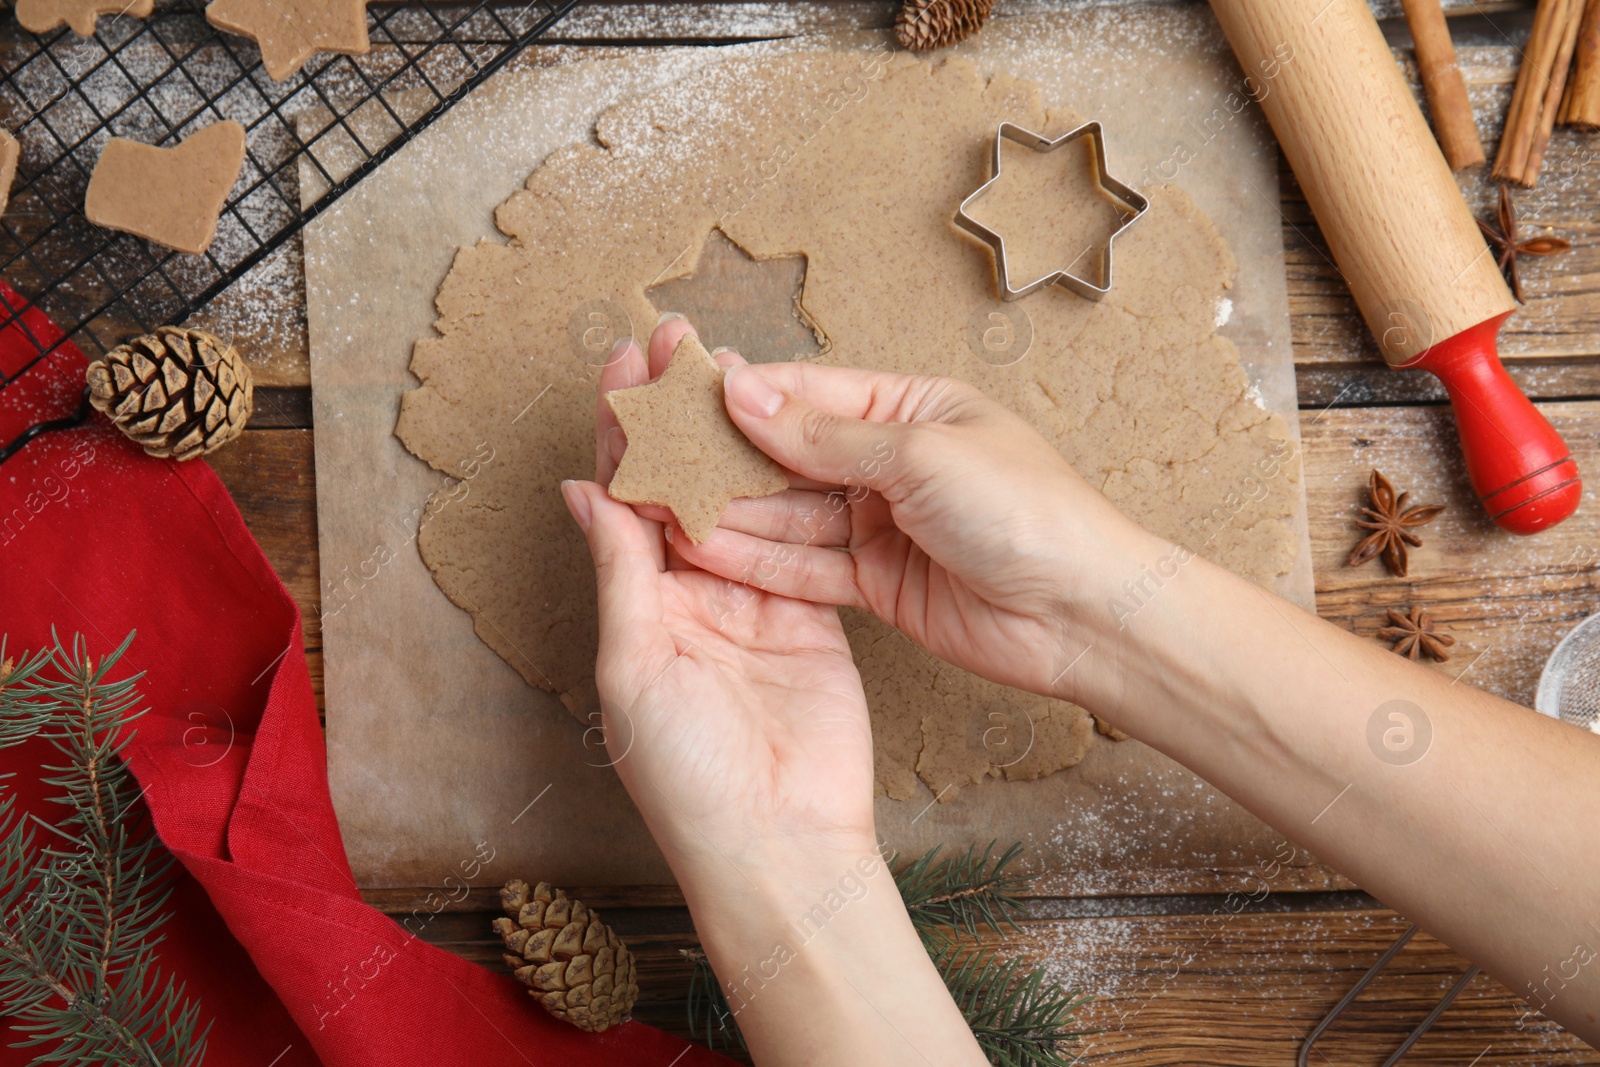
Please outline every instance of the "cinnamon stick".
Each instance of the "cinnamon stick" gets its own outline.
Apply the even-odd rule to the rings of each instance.
[[[1402,0],[1402,6],[1415,45],[1415,54],[1435,133],[1448,164],[1454,172],[1485,162],[1485,155],[1474,120],[1463,77],[1457,65],[1455,52],[1440,0]]]
[[[1518,77],[1492,173],[1495,178],[1528,187],[1534,186],[1562,97],[1583,14],[1584,0],[1540,0]]]
[[[1590,130],[1600,129],[1600,0],[1588,0],[1575,46],[1569,79],[1558,119],[1559,124]]]

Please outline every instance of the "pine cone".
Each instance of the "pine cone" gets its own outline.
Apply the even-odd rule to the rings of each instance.
[[[586,1031],[600,1032],[622,1021],[634,1005],[638,993],[635,960],[627,948],[595,912],[543,881],[531,890],[526,882],[514,878],[501,889],[501,902],[509,918],[496,918],[492,925],[509,951],[503,958],[519,980],[530,986],[530,992],[550,1013]]]
[[[117,348],[89,364],[86,373],[91,403],[150,455],[185,460],[207,453],[239,435],[252,411],[253,384],[250,369],[234,348],[199,330],[166,326]]]
[[[979,30],[990,14],[995,0],[905,0],[896,20],[896,36],[901,46],[914,51],[930,51],[959,43]]]

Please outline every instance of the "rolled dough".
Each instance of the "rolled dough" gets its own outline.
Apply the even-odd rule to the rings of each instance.
[[[1145,187],[1151,210],[1117,239],[1114,291],[1096,304],[1052,288],[1015,304],[998,303],[990,253],[951,225],[955,204],[985,180],[994,129],[1005,118],[1051,137],[1080,123],[1080,116],[1044,108],[1037,87],[1002,75],[985,82],[965,59],[930,62],[882,49],[873,53],[814,53],[727,62],[600,115],[594,141],[554,151],[495,215],[508,240],[461,248],[437,295],[436,335],[416,341],[411,368],[422,384],[404,396],[396,432],[409,450],[439,470],[451,473],[492,431],[520,461],[485,467],[470,498],[438,513],[417,542],[442,591],[473,616],[476,633],[532,685],[552,690],[581,718],[591,705],[595,632],[593,580],[587,551],[559,496],[559,480],[592,474],[596,366],[567,344],[569,317],[600,300],[615,303],[635,324],[657,321],[645,291],[690,270],[714,228],[757,259],[800,254],[808,260],[800,311],[827,339],[820,362],[965,378],[1023,415],[1091,481],[1138,521],[1239,573],[1263,583],[1288,570],[1296,550],[1288,521],[1300,468],[1286,425],[1253,394],[1233,343],[1215,334],[1235,265],[1218,233],[1179,188]],[[1076,707],[999,687],[933,659],[872,617],[848,612],[845,620],[872,706],[879,791],[900,800],[914,795],[918,777],[943,799],[988,777],[1038,778],[1077,763],[1095,738],[1091,717]],[[1024,355],[1001,366],[971,338],[998,322],[1031,335]],[[1135,612],[1152,587],[1146,575],[1130,574],[1124,611]]]

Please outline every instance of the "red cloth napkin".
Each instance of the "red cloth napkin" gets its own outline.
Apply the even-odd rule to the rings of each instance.
[[[640,1023],[589,1036],[544,1014],[518,983],[427,944],[361,900],[346,858],[328,789],[323,742],[303,649],[299,610],[271,569],[214,472],[202,461],[179,463],[147,457],[97,415],[85,427],[42,435],[0,467],[0,623],[10,654],[48,646],[53,624],[65,639],[81,631],[97,658],[138,630],[119,671],[146,673],[140,685],[149,712],[139,720],[124,756],[142,786],[158,834],[183,865],[158,956],[165,972],[183,980],[213,1024],[207,1063],[275,1067],[380,1065],[713,1065],[730,1061]],[[67,344],[0,393],[0,443],[37,421],[71,412],[77,405],[85,360]],[[0,754],[21,808],[58,821],[61,812],[38,782],[38,766],[57,754],[36,742]],[[33,310],[0,334],[0,372],[8,375],[37,352],[29,335],[51,344],[61,335],[45,316]],[[5,1048],[0,1063],[26,1063],[28,1053]],[[0,284],[0,300],[19,308],[20,298]],[[18,1040],[6,1027],[0,1045]]]

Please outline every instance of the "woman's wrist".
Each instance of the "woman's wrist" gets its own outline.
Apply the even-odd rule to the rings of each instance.
[[[793,937],[790,929],[811,913],[811,905],[820,900],[835,905],[835,910],[873,894],[899,896],[872,831],[810,834],[768,829],[734,836],[699,832],[675,836],[661,833],[652,827],[700,930],[705,947],[713,958],[737,959],[753,968],[770,953],[774,937]]]
[[[1194,731],[1205,731],[1219,743],[1251,747],[1262,745],[1261,723],[1244,711],[1251,701],[1232,682],[1226,664],[1237,658],[1217,644],[1218,633],[1256,624],[1269,594],[1201,557],[1191,549],[1148,531],[1080,481],[1063,487],[1064,508],[1074,519],[1059,523],[1061,648],[1057,673],[1046,694],[1078,704],[1133,735],[1164,749],[1172,738]]]
[[[1072,476],[1073,481],[1063,485],[1058,502],[1060,519],[1053,526],[1057,564],[1051,567],[1061,648],[1047,668],[1051,673],[1043,693],[1097,711],[1105,704],[1115,702],[1133,679],[1128,674],[1147,664],[1147,654],[1138,648],[1141,633],[1130,624],[1153,604],[1167,584],[1177,579],[1193,560],[1193,554],[1138,525],[1097,492]]]
[[[758,1062],[850,1062],[981,1065],[984,1059],[912,925],[888,867],[874,846],[801,855],[764,865],[711,864],[679,875],[704,948],[732,1013]]]
[[[1182,546],[1136,528],[1116,566],[1105,568],[1095,585],[1094,598],[1077,604],[1081,659],[1050,695],[1076,703],[1116,726],[1168,753],[1226,749],[1253,761],[1267,760],[1272,743],[1270,726],[1255,679],[1274,670],[1270,662],[1240,673],[1235,646],[1252,643],[1259,630],[1261,640],[1297,633],[1288,616],[1294,609],[1258,587]]]
[[[809,853],[769,853],[759,856],[698,858],[688,867],[676,861],[673,867],[692,913],[713,920],[707,924],[696,923],[708,952],[715,958],[736,959],[756,972],[760,961],[771,955],[775,943],[783,942],[791,949],[810,940],[836,916],[872,897],[892,897],[895,904],[900,904],[891,873],[875,846],[869,842],[858,848],[819,848]]]

